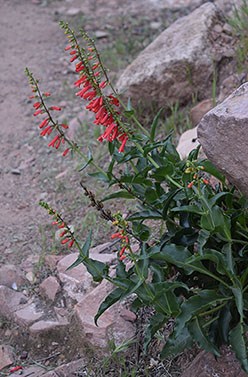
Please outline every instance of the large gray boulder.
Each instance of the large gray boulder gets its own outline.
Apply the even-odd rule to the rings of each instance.
[[[204,152],[211,161],[226,175],[230,182],[239,188],[244,194],[248,195],[248,159],[247,157],[248,151],[248,83],[247,82],[240,87],[224,101],[205,115],[198,126],[198,138],[203,148]]]
[[[178,101],[182,103],[192,100],[192,95],[197,93],[198,99],[206,98],[207,94],[211,92],[214,67],[226,56],[230,56],[231,45],[222,38],[225,33],[223,28],[224,22],[222,14],[219,10],[213,3],[207,2],[187,16],[181,18],[175,22],[170,26],[161,34],[128,66],[119,79],[117,83],[118,90],[126,97],[130,96],[133,102],[136,103],[142,100],[142,104],[146,105],[155,102],[157,106],[162,107],[170,106]]]

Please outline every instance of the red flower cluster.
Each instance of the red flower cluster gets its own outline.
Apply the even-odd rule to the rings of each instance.
[[[119,152],[123,152],[129,136],[123,131],[118,123],[118,110],[119,102],[117,98],[111,94],[112,95],[103,95],[102,91],[108,84],[107,80],[100,82],[101,81],[96,79],[101,76],[101,72],[96,70],[100,67],[99,62],[95,64],[90,65],[90,60],[92,60],[94,56],[87,56],[87,63],[88,67],[80,60],[79,52],[72,46],[68,46],[64,49],[67,51],[71,50],[70,53],[71,56],[70,61],[72,62],[79,58],[80,61],[75,65],[75,70],[81,77],[73,84],[80,89],[75,95],[79,97],[91,102],[85,108],[95,113],[95,119],[94,124],[105,126],[105,132],[97,139],[101,142],[104,140],[111,142],[116,139],[120,142]],[[93,51],[90,47],[89,51]]]
[[[62,238],[61,243],[62,245],[67,244],[70,249],[73,245],[75,241],[75,240],[71,231],[70,232],[70,228],[63,222],[58,220],[52,223],[52,225],[58,225],[58,228],[61,229],[61,232],[59,236],[60,237]]]
[[[33,107],[34,107],[36,111],[32,114],[35,116],[42,114],[47,114],[48,116],[44,119],[42,121],[39,125],[39,127],[41,130],[40,135],[44,137],[44,136],[48,136],[56,129],[58,130],[58,125],[55,124],[50,116],[49,112],[52,111],[61,111],[61,107],[57,106],[52,106],[47,109],[45,107],[42,101],[41,101],[33,103]],[[65,138],[64,140],[63,132],[59,133],[49,142],[48,146],[57,149],[59,148],[61,144],[65,144]],[[60,124],[59,126],[63,129],[67,129],[70,127],[66,124]],[[68,148],[64,150],[62,155],[65,156],[67,155],[70,149]],[[46,97],[50,96],[50,92],[46,92],[42,95]],[[34,95],[29,98],[38,98],[39,96],[38,95]]]
[[[125,259],[126,257],[125,253],[124,255],[125,250],[129,247],[129,239],[127,235],[125,235],[123,230],[120,230],[122,231],[112,234],[111,239],[118,239],[118,237],[121,241],[121,246],[122,246],[120,251],[119,252],[119,258],[121,261]]]

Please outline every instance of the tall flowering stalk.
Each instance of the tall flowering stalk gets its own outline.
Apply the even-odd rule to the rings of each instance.
[[[72,63],[76,61],[75,68],[76,73],[78,73],[79,78],[73,85],[80,90],[75,95],[89,102],[85,108],[95,114],[94,124],[104,126],[104,131],[98,139],[101,143],[104,140],[111,142],[117,139],[120,143],[119,152],[123,152],[126,144],[129,137],[130,131],[127,126],[123,123],[121,115],[119,110],[120,102],[108,78],[106,70],[103,65],[93,40],[85,32],[81,30],[81,35],[86,43],[86,47],[80,47],[73,30],[69,27],[67,23],[61,22],[61,26],[64,30],[70,43],[65,49],[70,55],[70,62]],[[109,90],[113,91],[109,94]]]

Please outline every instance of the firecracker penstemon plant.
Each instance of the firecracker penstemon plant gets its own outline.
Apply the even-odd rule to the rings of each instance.
[[[66,136],[68,125],[59,123],[54,116],[62,108],[46,104],[50,93],[41,91],[39,84],[30,71],[25,69],[33,92],[35,116],[42,118],[39,123],[40,135],[52,138],[48,146],[57,149],[63,148],[62,153],[64,157],[73,152],[86,161],[84,167],[91,165],[95,170],[94,176],[109,185],[119,187],[115,192],[100,200],[81,183],[82,187],[92,206],[100,213],[101,217],[117,227],[112,239],[119,240],[118,257],[114,278],[107,265],[90,257],[91,232],[83,245],[61,215],[46,203],[40,203],[53,218],[53,223],[61,229],[61,243],[79,249],[79,257],[71,267],[83,263],[97,282],[107,279],[116,287],[103,301],[95,317],[95,322],[110,306],[131,294],[136,294],[131,307],[136,311],[143,306],[150,306],[154,312],[146,331],[144,342],[144,350],[148,349],[151,340],[158,330],[163,329],[169,319],[174,319],[174,329],[166,340],[160,357],[179,353],[195,344],[219,357],[221,344],[231,345],[244,370],[248,373],[248,365],[246,341],[248,300],[248,267],[246,262],[248,249],[248,200],[234,188],[228,185],[223,175],[206,159],[198,158],[199,148],[191,152],[186,161],[181,160],[169,136],[163,140],[155,140],[159,113],[155,117],[149,130],[142,127],[129,103],[125,106],[110,81],[94,42],[82,29],[77,37],[67,23],[60,23],[70,43],[65,49],[69,54],[79,78],[74,85],[78,90],[76,95],[86,101],[86,108],[95,114],[95,125],[104,130],[98,140],[107,142],[111,162],[106,170],[98,166],[92,155],[85,155],[79,144]],[[129,200],[138,202],[137,211],[124,218],[121,213],[113,214],[104,207],[104,202],[114,198]],[[134,239],[140,247],[133,252],[132,246]],[[161,236],[157,231],[158,227],[164,229]],[[78,38],[84,45],[80,46]]]

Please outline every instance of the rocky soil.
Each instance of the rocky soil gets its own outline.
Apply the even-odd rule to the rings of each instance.
[[[40,140],[29,97],[30,91],[24,72],[26,65],[40,79],[43,89],[52,92],[54,104],[63,107],[61,118],[70,122],[72,136],[79,135],[97,150],[95,130],[81,123],[87,119],[80,103],[75,99],[71,87],[75,77],[63,51],[67,41],[58,26],[59,19],[67,20],[75,27],[83,26],[94,36],[106,62],[112,70],[111,75],[115,81],[127,65],[153,40],[167,27],[178,18],[186,15],[205,2],[200,0],[184,0],[180,1],[158,0],[141,0],[120,2],[116,0],[24,0],[0,0],[0,27],[1,41],[0,80],[1,84],[0,103],[1,124],[0,131],[1,142],[0,157],[0,192],[1,202],[0,225],[0,306],[0,376],[8,376],[10,368],[22,365],[23,376],[68,377],[74,375],[91,375],[81,366],[86,363],[84,358],[68,366],[64,364],[85,355],[85,338],[88,346],[105,348],[109,342],[110,329],[117,328],[120,336],[115,339],[117,343],[123,340],[123,333],[130,339],[135,333],[135,317],[128,309],[128,305],[117,307],[102,322],[100,329],[95,329],[92,318],[96,307],[91,302],[98,303],[109,288],[104,285],[96,287],[83,269],[70,273],[65,271],[71,261],[71,256],[64,256],[67,252],[60,246],[46,212],[37,205],[40,200],[45,200],[67,215],[67,220],[85,235],[90,226],[95,227],[94,244],[98,245],[108,240],[111,229],[106,225],[99,230],[96,216],[91,214],[78,182],[82,177],[77,172],[78,162],[71,159],[64,159],[49,149],[45,140]],[[108,260],[110,265],[114,263],[113,245],[94,250],[98,258]],[[230,11],[230,1],[217,1],[225,11]],[[104,151],[99,153],[99,159],[104,160]],[[82,327],[87,328],[87,332],[79,332]],[[12,372],[16,377],[21,369]],[[91,186],[93,181],[83,178]],[[155,359],[152,371],[156,369]],[[48,370],[56,367],[61,369]],[[179,375],[178,369],[174,376]]]

